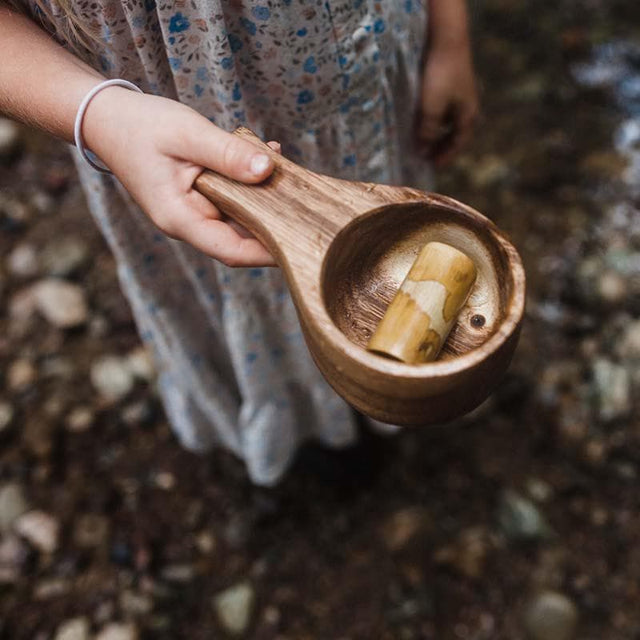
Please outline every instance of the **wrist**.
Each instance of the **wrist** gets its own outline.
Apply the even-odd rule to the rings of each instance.
[[[429,28],[428,41],[430,51],[438,51],[455,52],[466,51],[470,49],[470,40],[467,8],[465,0],[430,0]]]
[[[126,137],[125,133],[127,129],[125,120],[127,116],[132,115],[137,107],[137,101],[144,98],[143,94],[137,92],[119,85],[114,85],[106,87],[93,96],[85,110],[82,120],[81,135],[85,148],[97,155],[102,161],[108,163],[114,155],[125,150],[117,148],[123,145],[123,141]]]

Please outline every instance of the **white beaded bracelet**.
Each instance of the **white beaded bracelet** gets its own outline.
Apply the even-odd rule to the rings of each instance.
[[[144,92],[133,83],[123,79],[111,79],[102,82],[91,89],[82,100],[77,112],[74,125],[74,134],[75,144],[82,158],[92,167],[96,170],[102,173],[112,173],[106,166],[99,164],[91,158],[89,154],[96,155],[86,149],[82,137],[82,125],[85,113],[92,99],[102,90],[110,86],[120,86],[142,93]]]

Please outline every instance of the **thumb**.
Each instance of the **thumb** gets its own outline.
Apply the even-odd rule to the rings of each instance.
[[[185,158],[194,163],[217,172],[230,178],[247,183],[257,183],[267,178],[273,171],[275,164],[268,151],[259,148],[255,144],[231,134],[212,124],[205,118],[198,116],[198,125],[191,127],[187,134],[187,142],[189,149],[185,151]]]

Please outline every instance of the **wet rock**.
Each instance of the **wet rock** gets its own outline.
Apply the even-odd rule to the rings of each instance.
[[[481,577],[484,571],[487,556],[490,549],[490,539],[487,531],[482,527],[473,527],[461,532],[454,543],[445,546],[436,551],[434,558],[435,563],[446,565],[451,567],[464,576],[475,579]]]
[[[561,593],[553,591],[545,591],[533,596],[525,606],[523,621],[526,632],[530,640],[571,640],[575,635],[578,619],[578,612],[574,603],[566,596]]]
[[[213,600],[213,606],[222,627],[229,633],[233,635],[241,635],[247,630],[251,618],[254,599],[254,590],[250,583],[246,582],[242,582],[216,595]]]
[[[422,534],[431,529],[433,525],[432,519],[426,510],[420,507],[411,507],[400,510],[393,514],[384,524],[382,531],[382,537],[388,549],[395,552],[400,550],[407,546],[410,541],[420,534]]]
[[[28,512],[30,508],[24,494],[22,486],[16,483],[9,483],[0,487],[0,532],[5,533],[11,530],[15,522],[19,517]]]
[[[84,514],[77,518],[74,529],[73,536],[75,544],[81,548],[96,548],[104,545],[107,541],[109,534],[109,520],[105,517],[99,514]]]
[[[529,500],[513,490],[505,490],[501,497],[498,509],[498,523],[501,531],[509,540],[522,541],[528,540],[532,541],[549,538],[551,534],[551,530],[545,518],[538,508]]]
[[[7,118],[0,118],[0,160],[5,161],[14,157],[20,149],[22,142],[21,130],[17,123]]]
[[[151,403],[147,398],[133,403],[128,404],[122,409],[121,414],[122,420],[127,426],[132,427],[148,424],[151,420],[154,414],[153,407]]]
[[[93,426],[95,419],[95,413],[92,408],[85,406],[81,406],[73,409],[65,418],[65,426],[68,431],[75,433],[81,433],[87,431]]]
[[[25,513],[15,520],[14,527],[15,531],[26,540],[34,547],[41,552],[50,554],[56,551],[58,547],[60,526],[58,520],[49,514],[39,510],[33,510]]]
[[[631,400],[631,382],[629,373],[624,367],[604,358],[598,358],[593,365],[593,382],[596,401],[600,420],[609,421],[624,417],[630,413],[632,407]]]
[[[42,263],[45,270],[50,276],[65,277],[70,276],[86,263],[89,253],[88,245],[78,238],[67,236],[53,241],[46,246],[42,254]]]
[[[12,425],[15,413],[13,406],[9,402],[0,401],[0,437],[9,431]]]
[[[128,395],[133,388],[135,381],[134,377],[127,363],[126,359],[111,355],[107,355],[100,358],[92,364],[90,374],[92,382],[95,388],[102,397],[108,401],[115,402],[122,399]]]
[[[37,380],[37,371],[32,362],[27,359],[19,359],[11,363],[7,372],[7,381],[10,389],[18,392],[23,391],[31,386]]]
[[[36,249],[32,244],[20,244],[11,251],[7,259],[7,268],[10,274],[16,277],[23,278],[29,278],[37,275],[39,268],[39,264]]]
[[[112,623],[107,625],[96,635],[95,640],[138,640],[139,636],[138,631],[135,625],[131,623],[127,624],[117,623]]]
[[[63,622],[58,628],[53,640],[89,640],[90,636],[90,624],[88,619],[83,617],[77,617]]]
[[[34,289],[37,308],[47,321],[57,328],[70,328],[82,325],[88,320],[88,309],[84,292],[80,286],[55,278],[48,278],[37,283]]]
[[[553,487],[543,480],[535,477],[529,477],[526,482],[526,489],[530,496],[537,502],[544,503],[549,501],[553,495]]]

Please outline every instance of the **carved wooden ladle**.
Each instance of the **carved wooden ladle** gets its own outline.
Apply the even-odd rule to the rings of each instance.
[[[491,221],[476,211],[450,198],[409,188],[345,181],[312,172],[275,153],[246,128],[234,133],[257,144],[275,160],[275,170],[269,179],[258,185],[244,185],[207,170],[197,178],[195,186],[223,212],[253,233],[270,251],[286,276],[308,347],[321,372],[337,392],[361,412],[387,423],[406,425],[422,425],[450,420],[477,407],[498,384],[510,361],[517,342],[524,306],[526,277],[517,251]],[[432,241],[444,242],[462,251],[474,261],[478,275],[469,298],[437,362],[412,366],[366,351],[367,342],[423,245]]]

